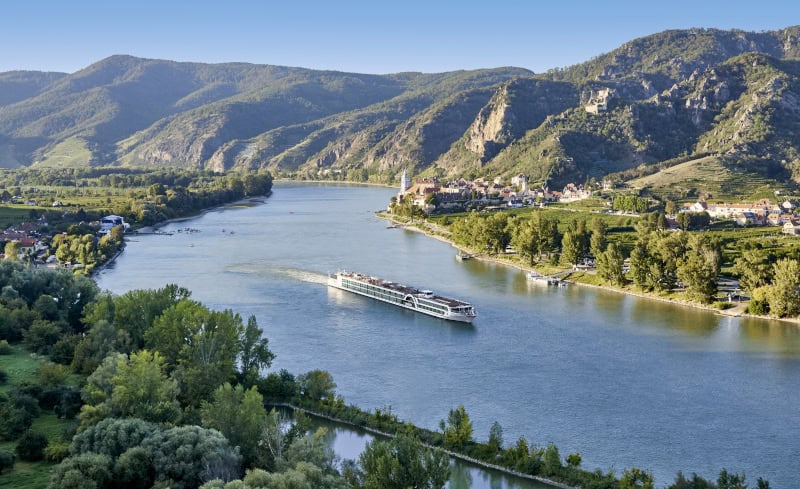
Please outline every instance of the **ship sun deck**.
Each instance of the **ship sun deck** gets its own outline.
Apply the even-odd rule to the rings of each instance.
[[[446,319],[469,322],[476,316],[473,306],[469,303],[446,297],[435,295],[431,290],[423,290],[386,280],[361,274],[349,272],[342,272],[330,275],[331,284],[343,289],[427,314]]]

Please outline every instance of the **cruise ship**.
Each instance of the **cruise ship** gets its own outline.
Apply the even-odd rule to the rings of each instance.
[[[469,303],[436,295],[431,290],[423,290],[382,279],[351,272],[338,272],[328,276],[328,285],[337,288],[365,296],[442,319],[470,323],[474,320],[477,315],[473,306]]]

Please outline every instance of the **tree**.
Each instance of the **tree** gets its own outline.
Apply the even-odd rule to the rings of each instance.
[[[152,462],[156,480],[169,481],[172,489],[188,489],[197,487],[209,480],[218,479],[226,481],[236,479],[240,473],[241,458],[237,450],[231,447],[222,434],[217,431],[196,426],[180,426],[168,430],[156,432],[142,442],[142,447],[152,453]]]
[[[149,489],[153,484],[154,474],[150,452],[142,447],[136,446],[125,451],[115,462],[113,472],[115,486],[124,489]]]
[[[678,225],[681,229],[685,231],[689,230],[691,223],[691,215],[687,212],[679,212],[676,216],[676,221]]]
[[[735,260],[734,270],[739,276],[739,282],[741,287],[745,290],[751,293],[755,289],[769,284],[772,280],[774,269],[772,265],[773,258],[769,253],[755,249],[743,251],[740,257]]]
[[[227,383],[216,389],[212,402],[204,402],[201,409],[201,417],[203,426],[220,431],[231,444],[239,447],[245,467],[253,466],[261,452],[259,435],[263,432],[266,426],[267,414],[263,404],[263,398],[254,387],[246,391],[239,385],[233,387]]]
[[[447,423],[443,420],[440,422],[440,426],[443,431],[444,439],[444,445],[449,448],[462,448],[468,443],[472,441],[472,424],[462,404],[456,408],[449,411]]]
[[[768,289],[767,299],[771,314],[779,317],[796,316],[800,311],[800,291],[797,290],[800,285],[800,262],[786,258],[777,261],[773,266],[774,274],[773,285]]]
[[[624,469],[623,475],[620,479],[619,485],[620,489],[654,489],[654,482],[652,474],[637,468]]]
[[[482,238],[484,249],[488,250],[491,254],[496,254],[505,250],[510,241],[509,233],[507,229],[508,221],[508,214],[498,212],[485,219],[485,226],[483,231]]]
[[[702,302],[707,303],[713,300],[717,292],[717,285],[721,264],[721,257],[718,244],[702,235],[691,235],[685,257],[678,261],[677,275],[683,282],[692,297]]]
[[[687,479],[680,470],[676,476],[674,483],[667,487],[667,489],[718,489],[715,484],[699,476],[695,473],[692,474],[691,479]]]
[[[495,421],[490,429],[488,441],[488,445],[493,451],[498,452],[503,449],[503,430],[501,425],[496,421]]]
[[[581,252],[581,240],[572,233],[573,232],[568,231],[563,234],[561,245],[562,247],[561,262],[567,265],[576,265],[582,257]]]
[[[59,324],[46,320],[36,319],[29,329],[23,333],[26,347],[30,350],[39,354],[50,355],[53,345],[63,336],[63,331]]]
[[[671,215],[669,216],[675,215],[675,214],[677,210],[677,206],[675,202],[671,200],[667,200],[665,203],[664,211],[666,215]]]
[[[153,290],[133,290],[115,298],[106,298],[89,307],[86,316],[86,323],[92,325],[103,318],[112,323],[119,332],[129,336],[130,342],[126,349],[121,352],[126,353],[144,347],[144,332],[151,328],[155,320],[168,308],[189,297],[190,293],[187,289],[171,284],[161,289]]]
[[[14,455],[10,452],[4,449],[0,449],[0,475],[2,475],[3,470],[13,468],[16,460]]]
[[[559,452],[557,446],[550,442],[544,452],[544,475],[551,476],[558,475],[561,471],[563,467]]]
[[[312,370],[298,377],[297,381],[300,388],[300,395],[314,401],[318,401],[333,397],[336,386],[332,376],[329,372],[322,370]]]
[[[258,466],[274,471],[277,462],[284,459],[284,453],[292,441],[292,435],[295,431],[284,428],[289,425],[289,420],[284,417],[278,410],[272,409],[269,414],[265,417],[262,431],[258,443],[261,449]]]
[[[18,261],[19,257],[18,256],[20,252],[20,241],[7,241],[5,245],[4,252],[5,259],[11,261]]]
[[[262,370],[269,368],[275,356],[269,349],[268,339],[263,336],[263,332],[258,326],[255,316],[250,316],[241,338],[239,349],[240,378],[249,386],[253,386],[258,379]]]
[[[163,355],[167,369],[180,383],[181,401],[188,406],[197,407],[204,400],[210,399],[215,389],[224,383],[234,380],[236,375],[236,361],[239,351],[243,328],[241,317],[229,310],[219,312],[210,310],[198,302],[183,298],[176,304],[166,309],[145,334],[146,345]]]
[[[578,453],[571,453],[566,457],[567,466],[573,468],[579,468],[582,462],[582,458],[580,454]]]
[[[27,430],[19,440],[16,447],[16,454],[21,460],[28,461],[38,461],[44,459],[44,451],[48,444],[48,439],[44,434],[31,430]]]
[[[746,479],[745,474],[741,474],[729,473],[726,469],[722,469],[717,480],[717,489],[747,489]]]
[[[440,450],[425,449],[419,440],[408,435],[400,435],[389,441],[374,439],[368,443],[359,458],[358,465],[353,472],[347,475],[352,487],[363,489],[396,489],[417,488],[440,489],[444,487],[450,475],[448,456]]]
[[[146,350],[142,350],[131,354],[128,362],[119,365],[116,375],[112,378],[113,388],[109,404],[112,414],[121,417],[134,417],[153,422],[162,423],[172,423],[177,421],[180,416],[180,407],[177,401],[178,387],[176,382],[165,374],[165,361],[159,353]]]
[[[623,270],[625,257],[616,244],[611,243],[604,252],[596,256],[596,260],[597,272],[600,277],[615,285],[620,286],[624,285],[627,281]]]
[[[509,222],[510,233],[511,237],[511,244],[521,257],[528,260],[531,266],[537,262],[541,254],[539,250],[539,238],[537,232],[531,220],[523,220],[517,218]]]
[[[129,337],[124,331],[117,331],[112,323],[102,318],[93,325],[86,336],[81,339],[76,347],[72,360],[72,368],[79,373],[88,374],[96,370],[105,357],[115,352],[120,352],[128,350],[125,346],[130,344]]]
[[[73,438],[70,450],[73,455],[88,453],[104,454],[115,459],[131,448],[138,447],[146,438],[160,430],[156,425],[137,418],[118,419],[110,418],[101,421],[95,425],[79,433]]]
[[[605,251],[608,243],[607,240],[607,225],[604,220],[595,217],[592,221],[592,227],[589,250],[595,258]]]
[[[88,453],[66,458],[52,470],[49,483],[46,489],[103,489],[108,488],[112,480],[111,466],[112,462],[109,456],[91,453]]]

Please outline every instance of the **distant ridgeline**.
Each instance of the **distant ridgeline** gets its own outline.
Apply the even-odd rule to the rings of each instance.
[[[395,183],[404,170],[414,175],[507,178],[523,172],[533,185],[561,186],[591,179],[625,181],[649,175],[649,180],[630,183],[638,188],[667,189],[678,197],[732,190],[746,192],[756,187],[792,186],[800,177],[800,26],[760,33],[708,29],[672,30],[637,39],[581,64],[537,74],[513,67],[432,74],[412,73],[369,75],[239,63],[209,65],[113,56],[72,74],[17,72],[0,73],[0,166],[176,166],[224,171],[235,168],[266,169],[281,176]],[[680,163],[680,172],[669,171]]]

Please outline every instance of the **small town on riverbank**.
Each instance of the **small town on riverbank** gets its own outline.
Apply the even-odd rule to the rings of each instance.
[[[800,253],[798,199],[777,195],[778,203],[765,198],[753,202],[717,203],[702,201],[678,203],[642,197],[624,189],[613,189],[609,182],[594,187],[569,183],[560,191],[550,191],[545,187],[530,189],[524,175],[515,176],[507,186],[499,177],[490,184],[481,178],[475,181],[460,180],[444,183],[434,178],[420,178],[414,184],[404,172],[398,194],[391,199],[387,210],[392,219],[442,238],[458,247],[457,259],[478,257],[502,262],[526,270],[531,280],[554,284],[568,282],[596,286],[697,307],[711,308],[727,315],[753,315],[795,319],[800,310],[796,291],[800,284],[796,278],[785,278],[777,286],[772,279],[786,276],[783,269],[797,269]]]

